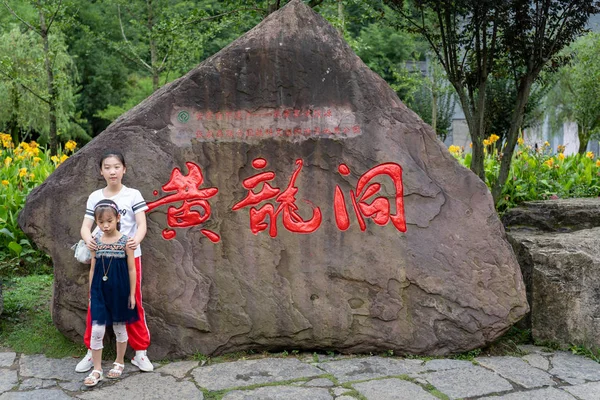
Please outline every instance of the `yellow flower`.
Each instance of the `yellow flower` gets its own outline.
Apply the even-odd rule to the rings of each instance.
[[[32,172],[29,176],[29,179],[32,180],[35,178],[35,174],[33,173]]]
[[[557,156],[560,161],[562,161],[566,158],[565,157],[564,153],[560,152]]]
[[[35,148],[39,147],[38,143],[34,141],[31,141],[29,144],[31,148]]]
[[[57,157],[59,156],[54,155],[52,156],[51,157],[51,161],[55,162],[53,163],[57,163],[61,160]]]
[[[2,184],[5,186],[8,186],[10,182],[7,180],[2,180]]]
[[[493,134],[489,137],[489,141],[491,145],[492,144],[499,140],[501,138],[497,135]]]
[[[470,148],[474,147],[473,146],[472,141],[469,145]]]
[[[10,157],[6,157],[4,161],[5,166],[7,167],[12,163],[13,159]]]
[[[543,146],[545,147],[549,147],[550,145],[551,144],[547,141],[545,141]]]
[[[562,153],[565,151],[566,147],[567,146],[562,145],[558,145],[557,148],[557,152]]]
[[[452,145],[447,149],[453,154],[459,154],[461,152],[461,148],[458,146]]]
[[[16,155],[20,155],[22,152],[23,151],[21,147],[17,147],[14,151],[15,156]]]
[[[34,165],[39,163],[42,159],[39,157],[34,157],[33,159]]]
[[[590,159],[593,159],[594,157],[594,153],[590,151],[586,153],[586,157]]]
[[[61,164],[69,158],[66,154],[63,154],[60,159],[60,162]]]
[[[75,141],[71,140],[70,140],[65,144],[65,148],[70,151],[74,151],[77,146],[77,143]]]
[[[599,167],[600,167],[600,159],[596,161],[596,166]]]
[[[19,177],[25,177],[23,176],[27,175],[27,168],[20,168],[19,171]]]
[[[38,156],[40,152],[39,148],[35,147],[36,148],[31,148],[30,152],[28,153],[31,155]]]
[[[551,168],[552,168],[554,164],[554,160],[555,159],[552,158],[548,159],[548,160],[544,162],[544,164]]]
[[[23,155],[19,155],[17,158],[18,161],[20,161],[24,160],[25,157]]]
[[[484,139],[483,141],[483,145],[485,146],[489,146],[492,142],[488,141],[490,140]]]
[[[524,143],[524,139],[520,137],[519,137],[517,141],[519,145],[523,145]]]
[[[0,139],[4,148],[10,148],[13,146],[12,142],[12,138],[9,134],[1,133],[0,134]]]

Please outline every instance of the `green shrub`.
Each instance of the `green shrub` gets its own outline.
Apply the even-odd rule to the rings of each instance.
[[[72,141],[65,143],[65,152],[61,152],[56,156],[51,156],[45,149],[41,148],[34,142],[23,142],[15,146],[9,134],[0,133],[0,168],[0,276],[8,276],[16,274],[43,273],[48,273],[49,258],[42,252],[38,251],[21,230],[17,223],[17,215],[23,207],[27,196],[33,188],[40,184],[68,157],[66,153],[75,151],[76,143]]]
[[[564,146],[559,146],[554,153],[548,142],[536,149],[525,145],[520,138],[518,146],[514,154],[508,179],[503,189],[501,197],[496,206],[500,213],[525,201],[581,197],[594,197],[600,195],[600,161],[591,151],[583,155],[577,154],[564,156]],[[494,134],[484,141],[486,148],[484,165],[485,169],[486,183],[490,188],[497,179],[500,166],[500,156],[495,145]],[[449,150],[462,165],[469,167],[471,160],[471,154],[464,154],[463,150],[457,146],[450,146]]]

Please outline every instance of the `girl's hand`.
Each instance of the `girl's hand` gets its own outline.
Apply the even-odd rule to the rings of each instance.
[[[129,309],[134,309],[136,304],[135,296],[134,295],[130,295],[129,300]]]
[[[95,239],[92,237],[90,237],[90,239],[86,241],[85,242],[87,248],[91,251],[96,251],[97,249],[97,245]]]
[[[134,238],[129,237],[127,241],[127,247],[132,249],[135,250],[139,246],[140,242]]]

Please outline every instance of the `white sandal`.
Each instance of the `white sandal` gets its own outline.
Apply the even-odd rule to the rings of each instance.
[[[100,370],[93,370],[84,380],[84,384],[85,386],[90,387],[96,386],[99,382],[99,381],[103,380],[103,372]],[[91,378],[92,382],[90,383],[86,383],[85,380],[86,380]],[[95,374],[98,374],[98,377],[95,376]]]
[[[114,379],[120,378],[124,370],[125,365],[115,362],[112,364],[116,367],[111,369],[107,375],[107,378]]]

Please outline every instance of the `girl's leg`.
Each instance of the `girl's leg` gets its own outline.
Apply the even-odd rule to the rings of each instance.
[[[127,339],[128,341],[127,331],[124,324],[113,324],[113,328],[116,338],[116,348],[117,352],[116,359],[113,365],[114,367],[109,371],[108,376],[110,378],[116,378],[120,377],[123,371],[124,367],[124,357],[127,346]]]
[[[92,357],[93,361],[94,371],[102,371],[102,364],[101,366],[102,359],[103,339],[105,332],[105,325],[93,325],[92,328],[90,345],[92,352]],[[91,383],[89,377],[83,382],[87,384]],[[96,373],[96,378],[101,379],[102,377],[101,375]]]

